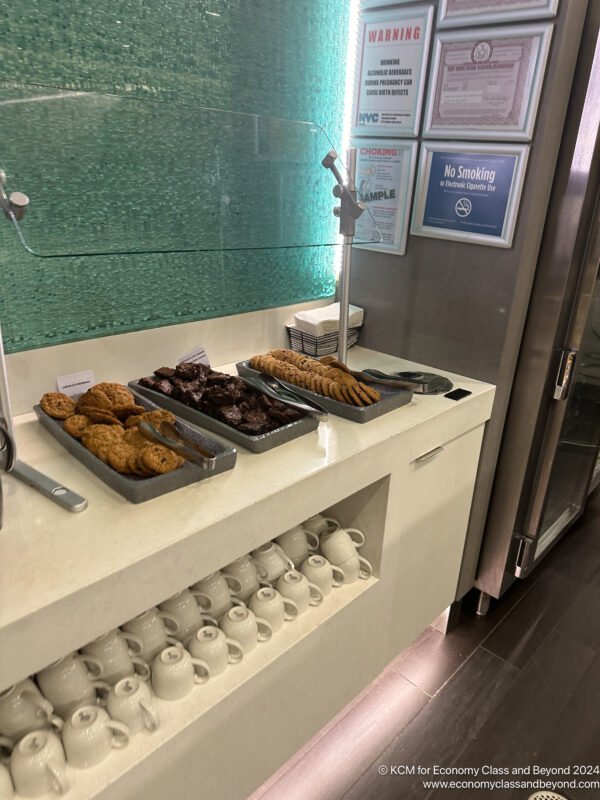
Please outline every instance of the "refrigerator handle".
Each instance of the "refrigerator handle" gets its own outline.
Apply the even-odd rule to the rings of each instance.
[[[571,385],[579,350],[571,349],[562,350],[560,364],[554,388],[553,395],[553,400],[565,400],[568,396]]]

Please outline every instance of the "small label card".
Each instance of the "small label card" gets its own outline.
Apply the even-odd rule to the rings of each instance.
[[[198,364],[201,363],[210,366],[210,361],[205,349],[200,346],[178,358],[177,364],[186,362],[187,363],[194,363]]]
[[[59,376],[56,378],[57,390],[69,396],[83,393],[90,389],[96,383],[93,370],[87,370],[67,375]]]

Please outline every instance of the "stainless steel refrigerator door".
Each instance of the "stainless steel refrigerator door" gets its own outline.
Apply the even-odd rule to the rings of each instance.
[[[590,236],[598,213],[597,202],[600,179],[599,137],[600,111],[600,3],[588,6],[566,120],[531,294],[519,351],[485,525],[485,533],[477,567],[475,587],[492,596],[499,598],[515,579],[516,574],[524,575],[534,565],[537,542],[543,535],[544,502],[550,488],[553,467],[568,406],[574,389],[567,394],[557,388],[560,361],[566,350],[580,350],[581,334],[588,312],[581,303],[591,299],[596,273]],[[575,363],[575,383],[578,368]]]
[[[533,492],[526,517],[515,572],[518,577],[525,577],[584,508],[600,447],[600,248],[599,205],[597,208],[581,272],[579,297],[572,314],[567,343],[561,354],[553,390],[554,403],[549,414]]]

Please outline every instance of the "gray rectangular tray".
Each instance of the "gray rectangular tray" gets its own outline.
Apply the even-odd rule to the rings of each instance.
[[[381,416],[406,404],[411,401],[413,392],[409,390],[393,388],[380,385],[375,386],[381,394],[381,400],[369,406],[360,407],[347,404],[327,397],[287,382],[280,381],[286,386],[299,395],[314,401],[333,414],[360,423],[364,423]],[[237,371],[240,376],[257,376],[261,373],[250,366],[250,362],[246,360],[236,364]]]
[[[63,430],[63,421],[51,418],[37,404],[34,409],[42,425],[78,460],[105,483],[132,503],[140,503],[231,469],[235,466],[237,453],[235,449],[178,420],[175,425],[178,431],[215,454],[216,458],[215,468],[210,471],[186,461],[183,466],[172,472],[148,478],[121,474],[113,469],[88,450],[81,442]],[[147,399],[138,395],[135,401],[149,410],[154,410],[159,407]]]
[[[198,426],[211,431],[242,446],[255,453],[261,453],[292,440],[317,429],[319,422],[317,418],[306,416],[295,422],[284,425],[268,433],[252,436],[236,430],[228,425],[196,409],[190,407],[179,401],[148,388],[139,385],[136,380],[128,383],[129,388],[179,416]]]

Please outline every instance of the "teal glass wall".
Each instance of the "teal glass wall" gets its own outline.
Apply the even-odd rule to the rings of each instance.
[[[25,161],[29,146],[57,156],[52,165],[52,181],[71,180],[76,165],[72,148],[55,136],[45,136],[43,102],[30,102],[25,126],[11,110],[30,93],[39,97],[41,87],[114,93],[147,101],[201,106],[317,122],[337,144],[341,136],[349,4],[340,0],[152,0],[97,0],[93,5],[72,0],[18,0],[0,10],[0,60],[3,65],[4,92],[0,91],[0,160],[2,164],[2,142],[8,142],[13,155],[21,142]],[[20,245],[10,224],[0,220],[0,313],[7,352],[277,306],[330,295],[334,290],[334,247],[199,252],[149,253],[40,259],[28,254]],[[209,128],[198,131],[197,146],[209,148],[223,133],[213,116]],[[96,143],[100,152],[111,152],[110,121]],[[35,203],[35,186],[19,186],[16,167],[8,188],[27,192]],[[128,153],[129,169],[137,154],[134,144]],[[132,136],[144,136],[144,128],[132,126]],[[117,185],[119,176],[108,173],[104,179]],[[322,220],[324,230],[331,231],[331,219]],[[306,206],[310,207],[310,185],[307,181]],[[174,125],[173,148],[178,139]],[[56,229],[47,234],[57,240]],[[31,151],[30,161],[40,153]],[[146,160],[139,168],[147,172]]]

